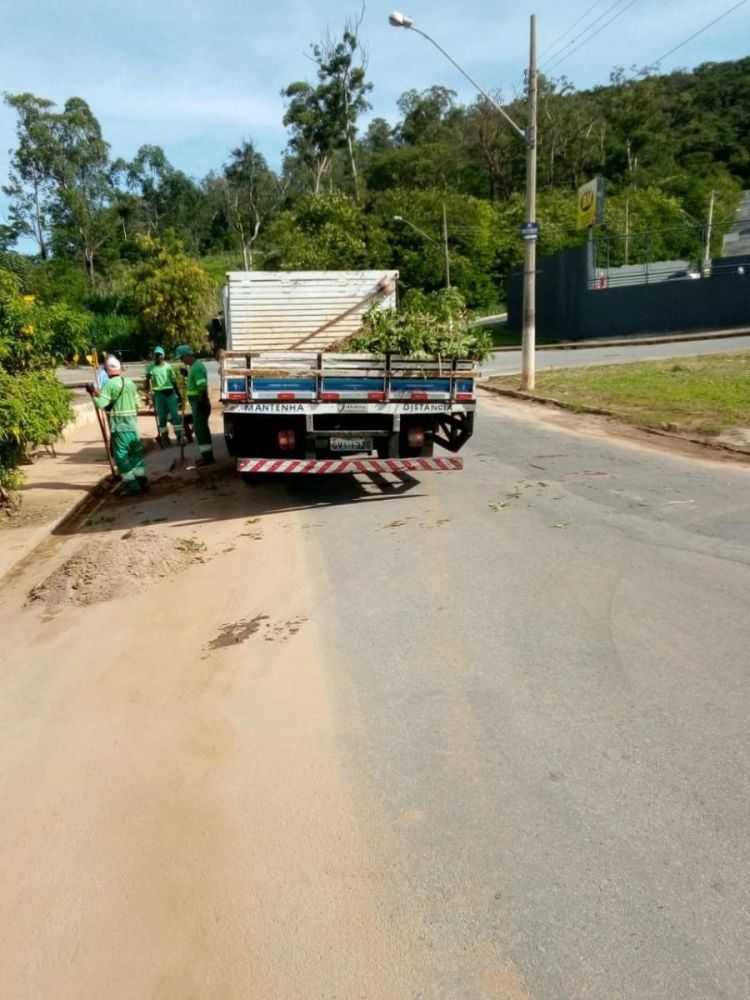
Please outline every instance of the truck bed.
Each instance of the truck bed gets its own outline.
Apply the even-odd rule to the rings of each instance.
[[[435,445],[455,454],[472,434],[475,407],[474,382],[477,375],[472,361],[407,358],[395,355],[345,354],[322,352],[252,352],[226,351],[221,354],[220,373],[225,432],[229,453],[237,459],[237,470],[249,476],[264,473],[372,473],[426,471],[452,471],[462,468],[461,458],[432,456]]]
[[[222,399],[226,401],[241,401],[269,399],[318,401],[363,400],[378,402],[413,400],[470,401],[474,399],[474,380],[477,374],[472,361],[449,361],[413,359],[390,355],[272,352],[248,353],[224,351],[221,357],[221,381]]]

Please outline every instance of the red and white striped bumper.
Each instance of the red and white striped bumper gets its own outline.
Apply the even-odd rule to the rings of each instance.
[[[237,460],[237,471],[242,473],[327,474],[388,473],[438,471],[458,471],[463,469],[463,459],[455,457],[439,458],[408,458],[386,459],[367,458],[355,459],[309,460],[241,458]]]

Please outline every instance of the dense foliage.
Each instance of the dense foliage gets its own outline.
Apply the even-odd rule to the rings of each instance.
[[[53,367],[79,337],[81,318],[64,306],[44,307],[21,293],[18,276],[0,269],[0,508],[9,503],[9,490],[20,484],[18,470],[31,446],[55,440],[70,418],[69,393],[57,380]]]
[[[465,106],[443,85],[403,93],[394,122],[377,116],[363,130],[362,117],[375,99],[358,19],[353,19],[337,37],[328,33],[311,47],[312,79],[295,79],[284,90],[289,143],[280,171],[273,170],[250,138],[239,139],[224,165],[197,180],[172,165],[159,145],[142,145],[131,160],[114,158],[93,111],[83,98],[71,97],[61,107],[30,93],[7,94],[4,101],[17,120],[17,141],[4,191],[11,201],[7,222],[0,229],[0,266],[17,273],[24,291],[47,303],[62,302],[91,316],[90,339],[100,347],[139,351],[156,337],[172,343],[179,329],[202,333],[206,292],[189,261],[197,258],[215,288],[227,268],[398,268],[402,290],[436,291],[446,284],[443,219],[445,214],[451,280],[472,310],[491,310],[503,303],[508,274],[521,264],[525,147],[484,97]],[[608,85],[577,92],[567,79],[540,79],[539,150],[539,209],[542,255],[578,242],[583,235],[575,230],[574,189],[597,173],[605,177],[607,189],[605,223],[599,230],[600,261],[614,264],[662,258],[699,258],[711,192],[716,196],[713,251],[717,251],[743,185],[750,186],[750,58],[746,59],[667,73],[614,70]],[[158,278],[152,273],[144,285],[144,238],[163,246]],[[190,320],[175,297],[179,281],[190,284]],[[34,243],[34,260],[11,253],[17,236]],[[523,94],[506,105],[521,127],[526,112]],[[153,291],[173,297],[163,308],[145,297]]]
[[[143,258],[133,268],[130,284],[130,293],[138,327],[154,346],[158,341],[168,352],[186,341],[200,350],[208,346],[206,323],[215,309],[210,280],[198,264],[186,255],[179,241],[172,240],[167,244],[163,244],[148,236],[139,236],[138,243]]]
[[[437,356],[449,360],[454,358],[483,360],[491,348],[491,339],[486,330],[470,327],[464,299],[456,289],[445,289],[439,292],[427,294],[416,291],[407,295],[402,308],[396,311],[373,307],[365,314],[363,330],[347,340],[341,347],[349,352],[376,353],[390,352],[403,356],[425,360]]]

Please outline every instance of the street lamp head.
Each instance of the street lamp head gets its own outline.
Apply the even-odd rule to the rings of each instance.
[[[413,25],[413,19],[407,15],[397,11],[395,11],[390,14],[388,19],[391,26],[406,28],[411,28]]]

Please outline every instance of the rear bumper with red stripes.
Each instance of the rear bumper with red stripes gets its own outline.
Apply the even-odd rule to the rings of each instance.
[[[458,471],[463,469],[463,459],[456,457],[440,457],[436,458],[396,458],[390,459],[368,458],[356,458],[321,460],[287,459],[237,458],[237,471],[243,473],[324,474],[390,473],[436,471]]]

